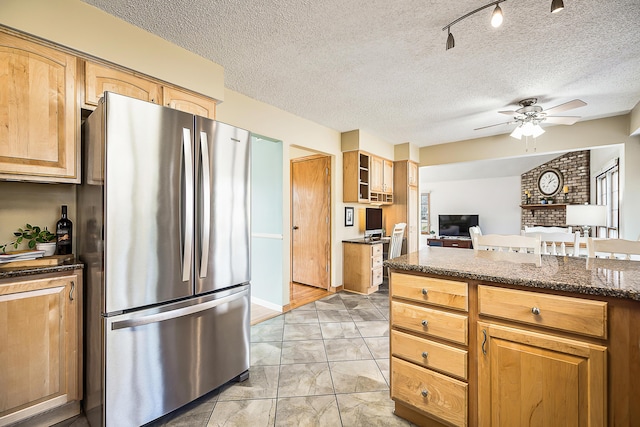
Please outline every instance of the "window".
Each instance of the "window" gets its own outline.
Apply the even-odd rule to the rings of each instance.
[[[429,234],[431,229],[430,222],[430,208],[429,199],[430,193],[422,193],[421,196],[420,212],[421,232],[423,234]]]
[[[597,227],[597,237],[610,238],[618,238],[619,234],[619,178],[618,159],[615,159],[613,165],[607,167],[605,171],[596,176],[596,205],[607,205],[607,225]]]

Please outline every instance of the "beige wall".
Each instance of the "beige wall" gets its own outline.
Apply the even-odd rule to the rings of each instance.
[[[640,135],[640,102],[638,102],[631,112],[630,115],[630,120],[629,135]]]
[[[529,151],[525,152],[525,142],[514,139],[508,134],[460,141],[424,147],[420,148],[420,166],[424,166],[501,158],[519,157],[527,155],[550,153],[557,153],[623,143],[633,140],[629,135],[629,114],[601,119],[579,122],[571,126],[554,126],[546,128],[546,132],[540,137],[535,140],[535,154],[533,150],[533,142],[529,141]]]

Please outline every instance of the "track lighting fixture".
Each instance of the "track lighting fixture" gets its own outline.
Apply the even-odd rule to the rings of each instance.
[[[503,20],[503,16],[502,11],[498,3],[496,6],[492,15],[491,21],[491,25],[495,28],[497,28],[502,24]]]
[[[454,47],[455,47],[455,43],[453,35],[449,30],[446,45],[446,50],[448,50]]]
[[[564,7],[563,0],[552,0],[551,7],[551,13],[555,13],[559,12],[564,9]]]
[[[455,45],[453,36],[451,32],[451,27],[455,24],[480,11],[495,5],[495,7],[491,17],[491,25],[495,28],[499,27],[503,21],[503,14],[499,4],[507,0],[497,0],[480,7],[458,18],[442,28],[443,32],[445,30],[449,31],[446,43],[446,50],[452,49]],[[551,12],[556,13],[560,11],[564,8],[563,0],[552,0],[551,7]]]

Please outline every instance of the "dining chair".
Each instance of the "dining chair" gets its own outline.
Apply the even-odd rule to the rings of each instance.
[[[615,239],[595,238],[589,237],[587,240],[587,250],[589,258],[596,258],[598,254],[606,254],[606,257],[613,259],[622,259],[631,260],[640,259],[640,241],[627,240],[623,239]]]
[[[474,244],[474,251],[478,251],[480,249],[507,252],[515,252],[541,254],[541,242],[540,237],[530,237],[519,235],[503,235],[492,234],[488,235],[478,235],[476,239],[478,244]]]
[[[472,246],[475,248],[477,245],[477,236],[483,235],[479,226],[471,226],[473,227],[469,227],[469,232],[472,242]]]
[[[575,233],[559,232],[525,232],[521,235],[528,237],[539,237],[541,241],[541,254],[579,256],[580,252],[580,231],[573,232]]]
[[[391,259],[400,256],[401,252],[402,242],[406,225],[406,223],[398,223],[394,225],[394,226],[389,247],[388,255],[387,259]]]

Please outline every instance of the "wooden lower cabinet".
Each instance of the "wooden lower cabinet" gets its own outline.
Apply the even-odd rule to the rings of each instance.
[[[606,418],[606,360],[607,348],[589,343],[514,328],[479,322],[477,334],[478,345],[482,350],[478,363],[478,409],[480,426],[577,426],[606,426]]]
[[[640,373],[640,327],[640,306],[639,302],[614,298],[545,291],[474,280],[463,281],[455,277],[392,270],[390,276],[390,310],[391,396],[395,403],[395,414],[421,426],[483,426],[487,427],[536,426],[617,426],[640,425],[639,385],[636,379]]]
[[[377,291],[383,280],[383,267],[382,242],[373,244],[343,242],[343,285],[345,290],[353,291],[358,293],[369,294]]]
[[[39,417],[29,421],[30,425],[51,425],[80,413],[79,402],[82,396],[81,380],[82,364],[81,325],[82,289],[82,270],[45,276],[30,276],[19,279],[0,279],[0,361],[0,427],[46,413],[43,421]]]

